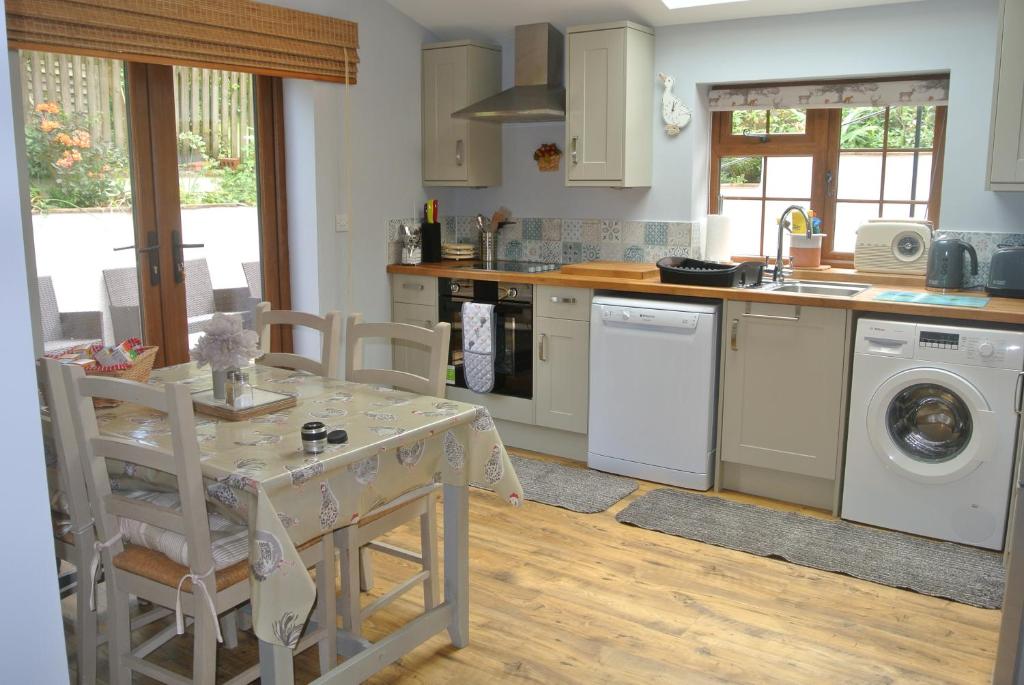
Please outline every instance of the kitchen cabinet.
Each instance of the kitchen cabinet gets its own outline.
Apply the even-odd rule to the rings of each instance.
[[[723,364],[721,422],[721,460],[725,466],[738,465],[831,481],[836,479],[842,451],[845,370],[847,354],[847,311],[840,309],[732,301],[726,303],[723,327]]]
[[[991,127],[988,178],[988,188],[992,190],[1009,190],[1024,191],[1024,97],[1024,43],[1019,39],[1024,33],[1024,0],[1004,0],[1001,5],[1001,19],[993,109],[993,122]]]
[[[457,41],[425,45],[422,50],[422,148],[423,184],[427,186],[455,186],[480,187],[501,185],[502,132],[500,125],[453,118],[451,113],[501,91],[501,51],[498,47],[471,41]]]
[[[566,133],[566,186],[634,187],[651,185],[654,87],[654,33],[652,29],[630,22],[571,27],[568,30],[568,47]]]
[[[392,278],[392,321],[428,328],[432,328],[438,321],[437,278],[395,274]],[[427,347],[410,342],[394,341],[392,345],[392,368],[423,376],[429,376],[430,360],[430,353]]]
[[[587,433],[589,370],[589,322],[569,319],[559,319],[537,316],[534,321],[534,347],[536,352],[534,378],[534,391],[536,411],[535,420],[536,425],[579,433]]]

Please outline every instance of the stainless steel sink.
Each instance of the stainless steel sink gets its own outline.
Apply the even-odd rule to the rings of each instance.
[[[764,289],[779,292],[840,297],[853,297],[868,289],[871,285],[865,284],[819,281],[791,281],[780,284],[765,283]]]

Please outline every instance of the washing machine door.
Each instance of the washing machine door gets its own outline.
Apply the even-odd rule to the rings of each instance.
[[[994,415],[984,397],[976,387],[957,374],[942,369],[918,368],[901,372],[891,377],[880,386],[871,399],[867,414],[867,432],[876,453],[890,470],[915,481],[930,483],[950,482],[962,478],[975,470],[991,452],[991,437],[994,433]]]

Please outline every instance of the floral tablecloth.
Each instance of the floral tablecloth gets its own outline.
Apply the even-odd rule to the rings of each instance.
[[[372,509],[431,482],[465,486],[470,482],[484,483],[515,507],[522,503],[522,489],[488,411],[477,406],[273,368],[257,366],[249,370],[253,386],[297,396],[297,407],[241,422],[222,421],[197,412],[196,426],[209,499],[216,509],[249,525],[253,623],[257,637],[267,642],[293,647],[315,599],[315,586],[301,561],[296,547],[329,531],[355,523]],[[169,431],[163,415],[130,405],[96,411],[102,432],[169,448]],[[324,453],[314,456],[303,453],[298,432],[301,424],[320,419],[331,429],[344,428],[350,437],[345,445],[329,445]],[[160,474],[129,465],[111,466],[112,487],[126,489],[170,487]],[[210,371],[186,364],[154,371],[150,383],[185,382],[197,391],[211,386]]]

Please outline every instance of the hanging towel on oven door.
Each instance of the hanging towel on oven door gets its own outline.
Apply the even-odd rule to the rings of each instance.
[[[495,360],[496,326],[495,305],[473,302],[465,302],[462,306],[462,322],[463,360],[466,383],[469,389],[478,393],[488,393],[493,389],[495,377]]]

